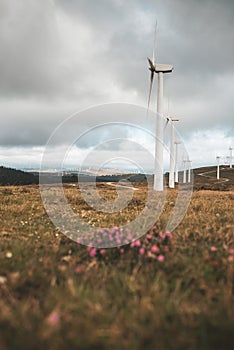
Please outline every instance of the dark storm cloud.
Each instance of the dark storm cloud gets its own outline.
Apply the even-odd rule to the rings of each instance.
[[[76,109],[117,99],[146,105],[149,81],[149,76],[146,57],[152,55],[153,27],[156,17],[158,21],[158,60],[163,63],[172,63],[175,67],[174,72],[165,78],[165,95],[171,98],[171,113],[179,115],[182,122],[181,131],[187,135],[193,130],[223,125],[232,128],[233,93],[234,25],[233,18],[234,2],[226,0],[221,2],[217,0],[192,1],[172,0],[150,0],[146,2],[139,0],[100,0],[96,2],[84,0],[56,0],[52,1],[22,0],[1,0],[0,5],[0,40],[1,44],[0,65],[0,144],[5,145],[42,145],[58,123]],[[155,104],[155,89],[152,100],[152,109]]]

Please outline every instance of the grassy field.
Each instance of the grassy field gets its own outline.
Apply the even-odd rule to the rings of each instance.
[[[234,342],[234,261],[233,207],[234,191],[197,191],[193,193],[192,200],[184,220],[172,234],[160,233],[176,198],[176,191],[169,191],[165,208],[160,219],[145,236],[133,244],[118,248],[97,250],[76,244],[63,235],[53,226],[44,210],[37,185],[22,187],[1,187],[0,260],[0,349],[137,349],[232,349]],[[83,202],[76,188],[66,186],[65,190],[68,199],[77,212],[84,212],[88,219],[95,217],[95,213]],[[144,190],[138,192],[138,202],[131,203],[125,215],[131,217],[135,215],[143,203]],[[115,190],[100,183],[99,188],[105,198],[115,198]]]

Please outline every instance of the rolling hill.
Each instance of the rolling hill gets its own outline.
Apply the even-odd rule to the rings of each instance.
[[[193,169],[193,174],[194,190],[230,190],[234,188],[234,168],[231,169],[227,166],[220,166],[220,180],[217,180],[216,175],[216,166],[210,166],[208,167],[204,167]],[[4,167],[0,165],[0,186],[8,186],[31,185],[39,183],[39,172],[31,173],[19,170]],[[115,175],[110,175],[97,176],[96,181],[99,182],[116,182],[127,179],[132,182],[140,182],[146,179],[144,174],[121,174]],[[56,183],[60,180],[56,175],[52,174],[45,174],[44,183]],[[63,178],[63,183],[68,183],[77,182],[77,175],[73,174],[66,174]],[[79,180],[86,182],[93,181],[93,178],[86,174],[87,175],[80,175]],[[169,174],[166,172],[165,177],[166,184],[168,184],[168,180]],[[152,175],[148,178],[154,180]],[[182,172],[180,172],[179,176],[182,177]]]
[[[25,185],[38,184],[39,181],[38,176],[36,176],[30,173],[19,170],[8,168],[1,166],[0,167],[0,186],[12,186]]]

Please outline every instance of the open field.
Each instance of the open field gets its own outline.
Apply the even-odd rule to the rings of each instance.
[[[64,236],[53,226],[43,208],[38,187],[34,186],[0,187],[1,204],[0,239],[0,349],[143,349],[232,349],[234,341],[234,229],[233,208],[234,191],[197,191],[193,193],[192,200],[184,220],[170,236],[159,235],[175,201],[177,190],[169,191],[165,208],[159,220],[151,230],[134,245],[97,251],[77,244]],[[84,202],[76,189],[65,185],[65,193],[74,210],[87,216],[87,220],[97,220],[97,216]],[[144,187],[140,191],[136,191],[134,200],[124,214],[124,219],[130,219],[136,215],[144,204]],[[115,189],[105,184],[99,184],[98,188],[104,198],[116,198]],[[108,219],[102,216],[103,224]]]

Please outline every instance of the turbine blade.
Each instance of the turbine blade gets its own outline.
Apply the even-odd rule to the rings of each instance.
[[[150,66],[149,70],[150,69],[152,71],[156,70],[155,69],[155,67],[151,59],[149,58],[147,58]]]
[[[153,83],[154,77],[154,71],[151,71],[150,80],[150,87],[149,91],[148,104],[148,111],[149,109],[150,101],[152,90]]]
[[[165,130],[166,129],[168,124],[170,120],[170,118],[168,116],[165,124],[164,129]]]
[[[170,98],[168,96],[168,111],[167,112],[169,117],[170,115]]]
[[[153,51],[152,60],[155,67],[156,59],[156,47],[157,31],[157,21],[156,19],[155,27],[154,38]]]

